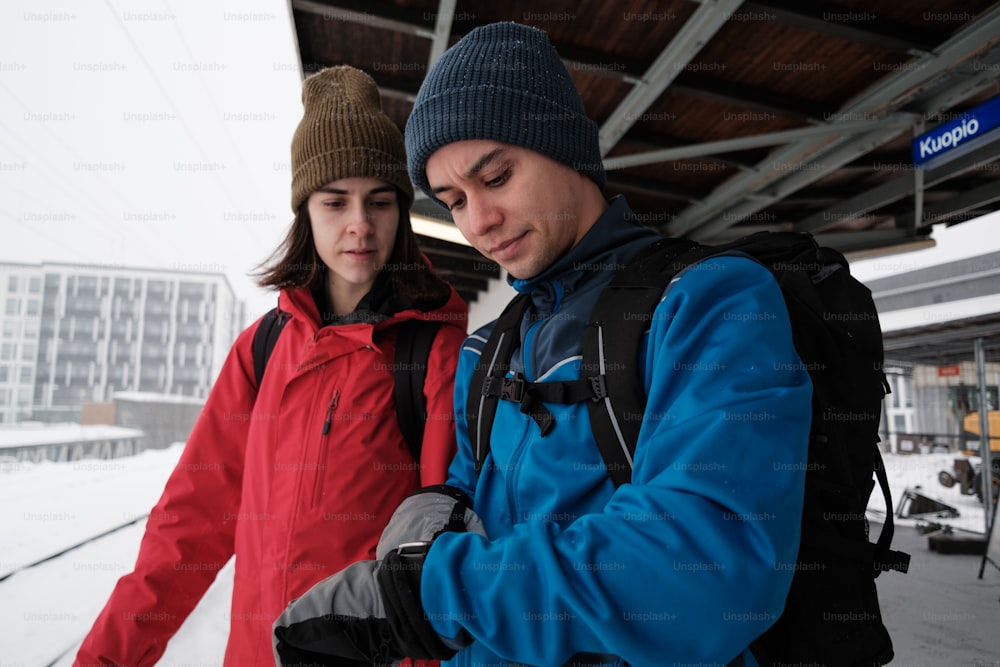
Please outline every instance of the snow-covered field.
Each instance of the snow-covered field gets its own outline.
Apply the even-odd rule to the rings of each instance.
[[[165,450],[151,450],[132,457],[105,461],[87,460],[72,463],[0,464],[0,577],[100,533],[147,514],[157,499],[182,450],[181,444]],[[145,523],[141,518],[137,523],[48,562],[17,572],[0,584],[0,665],[35,667],[70,665],[78,646],[109,595],[118,578],[132,569]],[[160,665],[221,665],[227,631],[232,577],[231,564],[221,571],[218,579],[170,645]]]
[[[25,566],[86,539],[144,515],[151,509],[179,456],[180,444],[168,449],[144,452],[136,456],[116,460],[34,464],[0,463],[0,577],[11,575],[0,583],[0,665],[31,667],[70,665],[76,649],[119,577],[131,569],[143,530],[143,520],[53,560],[22,570]],[[230,564],[222,572],[210,591],[170,645],[160,664],[172,666],[221,665],[227,631],[232,573]],[[951,468],[955,456],[950,454],[886,456],[886,466],[896,507],[905,489],[920,486],[923,493],[959,509],[958,519],[931,519],[963,530],[983,532],[983,508],[974,496],[962,496],[956,487],[948,490],[937,482],[937,471]],[[873,520],[883,521],[885,508],[877,488],[869,510]],[[896,519],[898,526],[925,523],[914,519]]]

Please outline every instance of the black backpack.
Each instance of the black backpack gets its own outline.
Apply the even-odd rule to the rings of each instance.
[[[554,422],[543,402],[568,403],[587,401],[592,431],[615,486],[631,481],[632,459],[646,402],[638,365],[638,350],[652,314],[670,280],[683,269],[707,257],[724,253],[749,255],[770,269],[780,286],[788,308],[796,351],[814,383],[801,544],[791,588],[781,617],[750,647],[761,665],[790,664],[831,665],[883,665],[893,658],[892,642],[882,622],[874,579],[884,570],[907,571],[910,555],[890,549],[893,534],[892,501],[879,447],[878,431],[882,399],[889,388],[882,370],[883,346],[878,316],[869,290],[850,275],[847,260],[835,250],[818,246],[811,234],[764,232],[721,246],[705,246],[681,239],[663,239],[651,245],[617,273],[597,301],[584,334],[582,368],[594,373],[577,381],[529,383],[520,375],[507,379],[510,358],[519,341],[520,324],[530,302],[529,294],[516,297],[499,317],[474,371],[467,406],[470,437],[479,471],[489,450],[489,438],[499,399],[518,402],[546,434]],[[877,477],[888,509],[878,541],[871,544],[865,512],[874,483]]]
[[[423,391],[429,353],[437,332],[441,325],[441,321],[407,320],[399,325],[394,364],[394,394],[397,418],[410,452],[415,461],[419,463],[426,415],[426,403]],[[256,386],[260,386],[268,360],[288,318],[287,313],[275,308],[264,315],[254,334],[252,349]]]

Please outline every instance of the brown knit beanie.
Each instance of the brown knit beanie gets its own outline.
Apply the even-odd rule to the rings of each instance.
[[[408,176],[403,137],[396,125],[383,113],[376,83],[368,74],[349,66],[338,66],[325,69],[305,79],[302,97],[304,113],[292,139],[291,150],[292,185],[292,211],[297,212],[300,205],[313,192],[329,182],[349,177],[375,177],[397,187],[404,194],[399,204],[400,210],[408,210],[413,200],[413,188]]]

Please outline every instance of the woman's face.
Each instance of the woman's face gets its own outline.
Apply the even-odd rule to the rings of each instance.
[[[400,214],[395,188],[384,181],[373,178],[352,177],[333,181],[313,192],[307,200],[308,212],[317,253],[328,269],[329,286],[335,302],[340,298],[354,299],[354,303],[344,304],[352,308],[372,287],[378,274],[385,266],[393,250]]]

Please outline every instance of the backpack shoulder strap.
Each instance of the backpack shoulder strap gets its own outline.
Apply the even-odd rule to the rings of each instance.
[[[475,459],[475,470],[480,472],[490,449],[490,435],[501,393],[493,390],[499,388],[501,392],[509,382],[505,381],[511,357],[520,337],[520,325],[530,303],[530,295],[521,293],[511,301],[498,318],[475,366],[468,390],[466,412],[469,437]]]
[[[631,481],[632,461],[646,404],[646,398],[638,365],[639,346],[643,335],[649,328],[652,315],[668,284],[679,271],[716,250],[708,246],[701,246],[689,240],[664,238],[652,244],[622,269],[600,295],[592,313],[583,340],[583,359],[585,368],[596,370],[599,375],[595,380],[603,386],[603,398],[587,402],[592,431],[609,473],[616,487]]]
[[[414,460],[419,464],[426,417],[426,401],[423,390],[427,372],[429,354],[436,335],[442,324],[440,321],[417,320],[409,320],[399,325],[396,346],[394,370],[394,394],[397,416],[400,427]]]
[[[255,331],[252,343],[252,354],[254,370],[255,387],[259,389],[267,363],[285,323],[289,320],[287,314],[275,307],[263,316]]]

